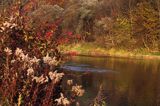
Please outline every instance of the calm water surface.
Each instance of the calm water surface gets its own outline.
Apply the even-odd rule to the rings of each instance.
[[[96,96],[98,92],[100,85],[103,85],[103,93],[104,93],[106,97],[106,101],[108,106],[160,106],[160,61],[156,60],[140,60],[128,59],[105,57],[106,58],[87,57],[77,56],[73,56],[75,57],[71,57],[64,65],[63,68],[69,72],[68,76],[65,77],[69,79],[74,79],[75,82],[82,85],[86,91],[83,97],[80,98],[80,103],[81,101],[82,106],[89,106],[89,105]]]

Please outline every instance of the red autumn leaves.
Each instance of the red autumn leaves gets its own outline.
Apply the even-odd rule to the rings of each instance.
[[[47,41],[52,39],[54,36],[56,32],[56,29],[57,31],[59,24],[60,26],[61,20],[62,19],[58,19],[53,23],[48,23],[50,22],[44,23],[42,23],[40,27],[36,32],[37,32],[37,38],[43,40],[47,40]]]
[[[63,31],[62,35],[58,40],[58,44],[64,44],[71,43],[77,41],[81,39],[81,35],[77,34],[72,33],[74,32],[68,31]]]
[[[47,32],[45,35],[46,40],[47,39],[49,39],[53,36],[53,32]]]
[[[65,44],[73,42],[81,39],[81,35],[79,34],[74,34],[73,32],[69,31],[61,31],[63,32],[59,35],[58,36],[56,39],[54,39],[57,44]],[[56,37],[57,35],[56,36],[56,32],[58,29],[58,24],[56,25],[57,24],[53,24],[51,25],[46,25],[47,27],[45,28],[49,29],[43,34],[39,32],[37,33],[37,37],[40,39],[44,39],[48,41],[49,41]]]
[[[54,40],[54,42],[56,42],[58,44],[65,44],[77,41],[81,39],[81,35],[79,34],[75,34],[71,31],[65,30],[59,30],[59,28],[62,22],[62,19],[57,19],[54,23],[50,24],[49,22],[44,24],[44,22],[41,27],[37,32],[37,37],[40,41],[40,39],[43,40],[49,41]],[[44,30],[41,30],[42,29]]]

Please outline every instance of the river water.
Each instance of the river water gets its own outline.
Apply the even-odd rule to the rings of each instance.
[[[105,95],[105,101],[107,104],[107,106],[160,106],[160,61],[158,60],[149,60],[135,59],[117,58],[107,57],[101,58],[93,57],[73,56],[68,59],[68,61],[61,67],[65,70],[69,70],[68,71],[70,74],[65,78],[70,79],[74,79],[74,83],[81,84],[85,90],[85,92],[84,96],[79,98],[79,100],[81,104],[81,106],[89,106],[89,104],[93,102],[93,100],[97,95],[100,87],[102,84],[103,91],[103,95]]]

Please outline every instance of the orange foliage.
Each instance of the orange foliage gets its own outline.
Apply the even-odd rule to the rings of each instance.
[[[46,2],[53,5],[57,4],[61,6],[62,4],[63,6],[64,0],[46,0]]]

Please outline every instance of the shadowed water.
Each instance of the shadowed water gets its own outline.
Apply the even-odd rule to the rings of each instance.
[[[66,77],[66,78],[75,80],[75,83],[82,84],[82,85],[86,91],[83,97],[80,98],[80,103],[81,101],[82,106],[89,106],[89,105],[96,96],[98,92],[99,88],[99,87],[102,83],[104,89],[103,92],[106,97],[105,101],[106,101],[108,106],[160,106],[160,61],[156,60],[135,60],[131,59],[113,58],[108,57],[104,58],[87,57],[75,56],[69,59],[67,63],[63,66],[61,67],[65,70],[70,70],[67,72],[71,74]]]

